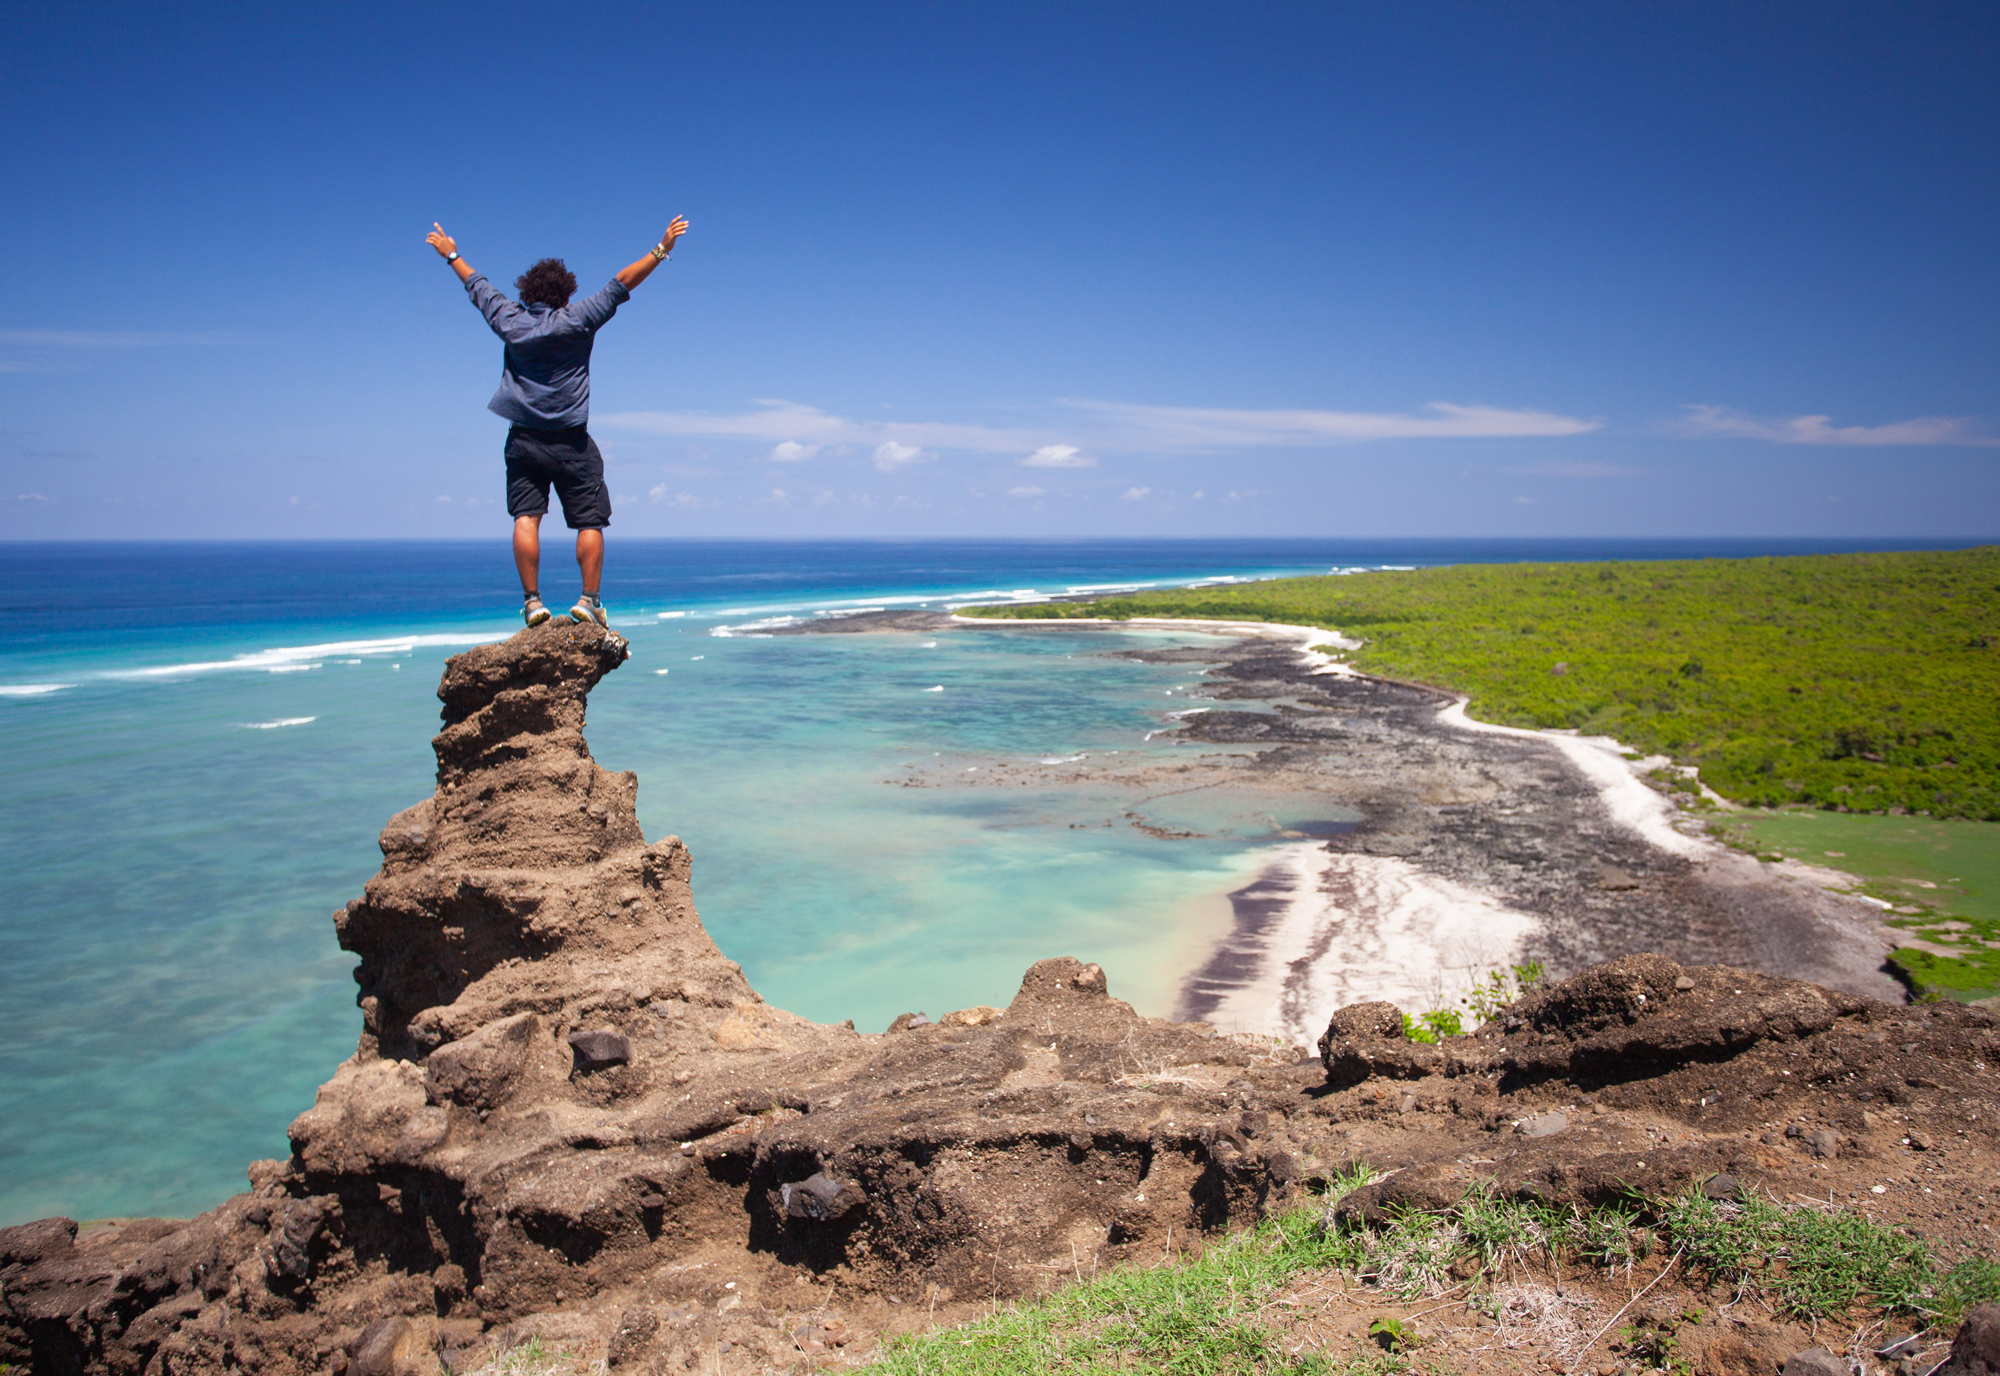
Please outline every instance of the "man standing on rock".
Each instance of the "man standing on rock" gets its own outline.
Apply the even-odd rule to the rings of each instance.
[[[502,380],[487,408],[511,422],[505,445],[508,509],[514,520],[513,553],[524,591],[523,617],[530,627],[551,619],[538,593],[539,529],[553,486],[561,502],[566,523],[577,532],[576,555],[582,578],[582,595],[569,613],[574,620],[609,625],[600,597],[604,528],[610,523],[611,507],[599,450],[587,432],[590,357],[596,333],[671,251],[688,222],[677,216],[655,247],[618,273],[604,288],[571,305],[578,282],[560,258],[542,258],[516,280],[519,304],[506,298],[459,256],[454,239],[435,224],[426,240],[455,271],[472,301],[504,344]]]

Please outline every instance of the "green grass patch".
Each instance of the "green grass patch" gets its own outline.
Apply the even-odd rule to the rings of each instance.
[[[1783,856],[1848,872],[1864,880],[1866,892],[1898,905],[1899,913],[1886,921],[1920,944],[1899,947],[1890,957],[1921,994],[1966,1001],[2000,997],[2000,826],[1990,822],[1789,810],[1731,815],[1716,830],[1730,843],[1768,858]]]
[[[1474,565],[1142,593],[1092,602],[969,610],[967,614],[1016,619],[1157,616],[1280,622],[1336,629],[1365,642],[1352,661],[1368,673],[1429,683],[1469,694],[1476,717],[1508,724],[1612,734],[1639,749],[1698,766],[1706,784],[1741,803],[2000,819],[2000,546],[1969,550],[1752,559],[1543,565]]]
[[[1474,1191],[1448,1210],[1405,1212],[1376,1227],[1334,1220],[1336,1200],[1366,1179],[1360,1173],[1339,1182],[1327,1197],[1210,1246],[1195,1258],[1149,1268],[1124,1268],[964,1325],[892,1341],[870,1370],[889,1376],[1012,1376],[1029,1373],[1153,1372],[1187,1376],[1263,1373],[1382,1373],[1407,1369],[1414,1336],[1403,1322],[1381,1315],[1369,1329],[1383,1352],[1291,1355],[1261,1316],[1265,1305],[1284,1285],[1313,1271],[1339,1270],[1391,1300],[1406,1302],[1439,1296],[1463,1284],[1469,1304],[1497,1312],[1496,1283],[1540,1263],[1631,1272],[1641,1263],[1680,1266],[1685,1279],[1734,1294],[1758,1293],[1783,1315],[1808,1322],[1884,1313],[1938,1324],[1954,1323],[1970,1305],[2000,1300],[2000,1265],[1981,1257],[1943,1268],[1920,1237],[1847,1211],[1783,1206],[1760,1198],[1716,1202],[1697,1190],[1672,1198],[1587,1210]]]
[[[869,1370],[896,1376],[998,1376],[1002,1373],[1137,1371],[1169,1373],[1296,1373],[1301,1376],[1342,1370],[1326,1359],[1285,1354],[1272,1331],[1254,1319],[1252,1311],[1289,1280],[1307,1270],[1336,1264],[1343,1254],[1341,1237],[1322,1228],[1317,1208],[1291,1212],[1206,1249],[1194,1259],[1147,1269],[1125,1268],[964,1326],[896,1341]]]
[[[1732,815],[1724,821],[1725,836],[1733,843],[1760,854],[1784,856],[1845,871],[1870,881],[1869,891],[1889,900],[2000,924],[2000,823],[1789,810]]]

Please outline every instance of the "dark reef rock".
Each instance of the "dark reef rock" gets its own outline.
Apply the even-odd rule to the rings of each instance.
[[[587,691],[628,653],[612,632],[564,621],[455,657],[444,672],[437,794],[389,821],[380,872],[335,919],[341,945],[360,955],[360,1043],[292,1126],[290,1160],[252,1165],[250,1191],[189,1222],[33,1223],[0,1232],[0,1359],[52,1373],[383,1373],[471,1364],[482,1351],[540,1333],[589,1348],[618,1370],[700,1360],[747,1372],[836,1344],[852,1353],[917,1295],[940,1322],[1107,1263],[1159,1259],[1166,1244],[1262,1216],[1360,1160],[1393,1173],[1350,1198],[1347,1217],[1448,1200],[1476,1179],[1551,1199],[1615,1198],[1728,1173],[1748,1190],[1806,1149],[1756,1147],[1749,1128],[1830,1108],[1829,1088],[1848,1086],[1914,1112],[1984,1094],[1984,1064],[2000,1064],[1993,1019],[1971,1010],[1894,1008],[1767,976],[1633,955],[1520,1000],[1498,1022],[1435,1047],[1406,1042],[1398,1009],[1368,1004],[1336,1015],[1316,1061],[1302,1049],[1134,1014],[1095,966],[1065,957],[1032,966],[1010,1006],[899,1020],[893,1036],[815,1024],[765,1004],[708,937],[691,901],[689,851],[673,836],[647,845],[635,818],[636,778],[597,767],[582,736]],[[1901,1130],[1862,1115],[1836,1124],[1857,1141]],[[1570,1126],[1554,1136],[1508,1130],[1559,1112]]]

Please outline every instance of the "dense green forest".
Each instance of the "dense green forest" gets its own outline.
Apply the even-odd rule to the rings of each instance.
[[[1463,691],[1479,719],[1535,728],[1576,728],[1699,767],[1703,782],[1734,802],[2000,819],[2000,546],[1967,550],[1727,560],[1459,566],[1142,593],[1094,601],[983,609],[973,614],[1008,618],[1189,617],[1293,623],[1332,629],[1364,642],[1351,661],[1365,672]]]

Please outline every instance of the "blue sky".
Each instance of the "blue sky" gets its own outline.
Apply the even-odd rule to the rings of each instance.
[[[1025,4],[629,6],[110,6],[28,3],[0,10],[6,206],[0,240],[14,282],[0,301],[0,537],[474,535],[504,531],[499,420],[486,411],[500,349],[422,237],[434,219],[503,288],[536,256],[562,254],[590,289],[642,252],[676,212],[694,223],[680,250],[598,337],[592,418],[618,502],[613,535],[1992,535],[2000,532],[1999,8],[1989,4]]]

